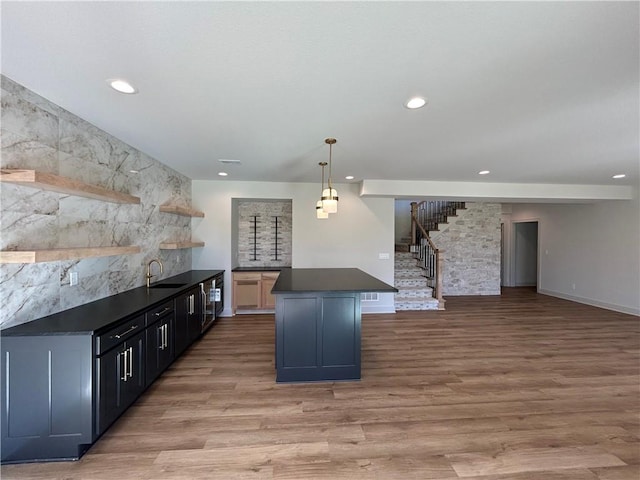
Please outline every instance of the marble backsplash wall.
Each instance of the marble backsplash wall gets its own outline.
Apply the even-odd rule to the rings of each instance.
[[[142,247],[139,254],[102,257],[71,261],[0,265],[0,328],[22,323],[144,285],[147,262],[153,258],[160,258],[164,266],[164,278],[189,270],[191,266],[191,249],[159,250],[159,243],[166,241],[191,241],[191,218],[159,212],[159,206],[166,203],[191,206],[191,180],[85,121],[7,78],[1,76],[1,114],[0,135],[2,168],[35,169],[140,197],[142,202],[137,205],[111,203],[4,183],[0,185],[0,249],[7,250],[136,245]],[[78,273],[78,284],[70,287],[68,274],[73,271]]]

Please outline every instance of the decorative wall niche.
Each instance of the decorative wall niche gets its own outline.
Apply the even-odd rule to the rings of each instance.
[[[291,257],[292,247],[292,201],[288,199],[232,199],[232,263],[234,267],[290,267],[292,261]]]

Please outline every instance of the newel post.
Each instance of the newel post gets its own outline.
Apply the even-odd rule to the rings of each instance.
[[[416,202],[411,202],[411,245],[416,245],[417,243],[417,232],[416,221],[417,217],[418,203]]]
[[[438,310],[445,310],[445,301],[442,294],[443,286],[443,264],[444,250],[436,250],[436,298],[438,301]]]

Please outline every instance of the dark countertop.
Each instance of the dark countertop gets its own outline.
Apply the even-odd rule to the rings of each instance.
[[[315,292],[398,292],[396,288],[356,268],[295,268],[291,269],[283,269],[271,291],[272,294]]]
[[[193,270],[172,277],[161,280],[152,284],[175,283],[185,284],[181,287],[171,288],[146,289],[146,286],[140,287],[88,303],[0,331],[0,335],[4,336],[31,335],[40,335],[44,334],[61,335],[95,334],[113,327],[116,321],[131,318],[152,307],[160,304],[202,282],[225,271],[223,270]]]
[[[292,267],[259,267],[237,267],[232,269],[232,272],[268,272],[281,271],[285,269],[289,269]]]

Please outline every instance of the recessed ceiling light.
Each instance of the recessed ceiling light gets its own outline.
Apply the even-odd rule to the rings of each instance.
[[[225,164],[240,165],[241,163],[241,161],[240,160],[232,159],[219,159],[218,161],[221,163]]]
[[[344,178],[347,180],[353,180],[354,178],[354,176],[350,175],[349,175]]]
[[[218,172],[219,177],[220,176],[223,176],[224,177],[228,175],[226,172]]]
[[[488,170],[483,170],[478,172],[479,175],[486,175],[490,173],[490,171]]]
[[[134,94],[138,92],[138,90],[128,82],[126,80],[118,79],[112,79],[108,81],[110,86],[115,90],[121,93],[128,94]]]
[[[613,179],[619,179],[624,178],[627,176],[624,174],[617,174],[612,176]]]
[[[426,98],[420,97],[414,97],[410,99],[405,103],[405,107],[409,109],[417,109],[423,107],[427,102]]]
[[[140,172],[137,170],[133,169],[128,171],[133,174],[137,174]]]

